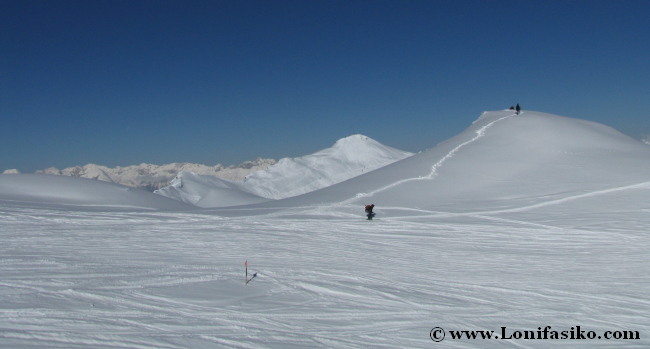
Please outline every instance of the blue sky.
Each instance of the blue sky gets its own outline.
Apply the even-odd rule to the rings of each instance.
[[[650,7],[649,1],[404,1],[161,1],[16,1],[0,0],[0,172],[14,167],[25,173],[54,166],[60,168],[93,163],[110,167],[146,163],[188,162],[231,165],[260,157],[277,159],[305,155],[330,146],[338,139],[359,132],[392,147],[415,152],[429,148],[467,128],[485,110],[499,110],[520,102],[522,108],[601,122],[637,138],[650,133],[650,26],[646,25]]]

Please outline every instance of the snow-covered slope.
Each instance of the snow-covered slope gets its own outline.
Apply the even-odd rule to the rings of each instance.
[[[124,167],[117,167],[113,168],[92,164],[67,168],[62,170],[53,167],[42,171],[37,171],[38,174],[60,175],[93,179],[152,190],[166,186],[180,171],[188,171],[202,175],[211,176],[232,180],[241,180],[252,172],[263,170],[274,164],[276,160],[259,158],[254,161],[247,161],[240,164],[225,167],[220,164],[213,166],[189,163],[175,163],[163,165],[143,164]]]
[[[106,209],[186,210],[194,208],[192,206],[138,189],[107,182],[64,176],[54,176],[31,174],[2,174],[0,178],[0,202],[26,204],[31,205],[92,207]]]
[[[467,129],[458,135],[430,149],[377,170],[318,191],[283,200],[277,204],[284,207],[328,204],[360,206],[365,203],[375,203],[378,209],[395,206],[456,212],[500,207],[504,209],[537,204],[553,199],[558,199],[650,181],[650,147],[602,124],[538,112],[527,111],[517,116],[509,110],[485,113]],[[268,208],[274,204],[261,204]]]
[[[158,194],[202,207],[221,207],[248,204],[265,201],[260,198],[279,199],[299,195],[335,184],[377,169],[412,155],[411,153],[391,148],[363,135],[353,135],[337,141],[333,146],[310,155],[297,158],[284,158],[264,171],[253,172],[240,182],[211,178],[188,172],[181,172],[170,185],[154,192]]]
[[[176,176],[167,187],[154,191],[154,193],[163,196],[190,204],[195,206],[207,208],[214,207],[235,206],[244,205],[268,201],[270,199],[263,198],[247,192],[241,189],[237,182],[235,182],[211,176],[200,175],[190,172],[183,171]]]

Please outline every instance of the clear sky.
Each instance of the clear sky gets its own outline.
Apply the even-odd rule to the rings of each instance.
[[[439,1],[352,1],[320,0],[278,1],[122,1],[44,1],[0,0],[0,171],[15,168],[25,173],[54,166],[60,168],[91,163],[113,167],[144,163],[163,164],[177,162],[230,165],[260,157],[277,159],[305,155],[330,146],[338,139],[358,132],[392,147],[415,152],[432,147],[468,127],[485,110],[505,109],[520,102],[522,108],[601,122],[637,138],[650,134],[650,1],[548,1]]]

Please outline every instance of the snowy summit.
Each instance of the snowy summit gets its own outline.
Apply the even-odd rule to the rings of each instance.
[[[221,207],[241,205],[286,198],[321,189],[377,169],[414,154],[386,146],[368,137],[361,135],[353,135],[339,140],[331,147],[312,154],[297,158],[284,158],[265,170],[251,173],[242,181],[233,181],[200,175],[189,172],[182,172],[166,187],[156,191],[155,193],[201,207]]]

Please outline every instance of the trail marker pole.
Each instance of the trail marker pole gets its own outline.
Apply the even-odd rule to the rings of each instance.
[[[247,261],[245,261],[245,282],[246,286],[248,282],[247,271]]]

